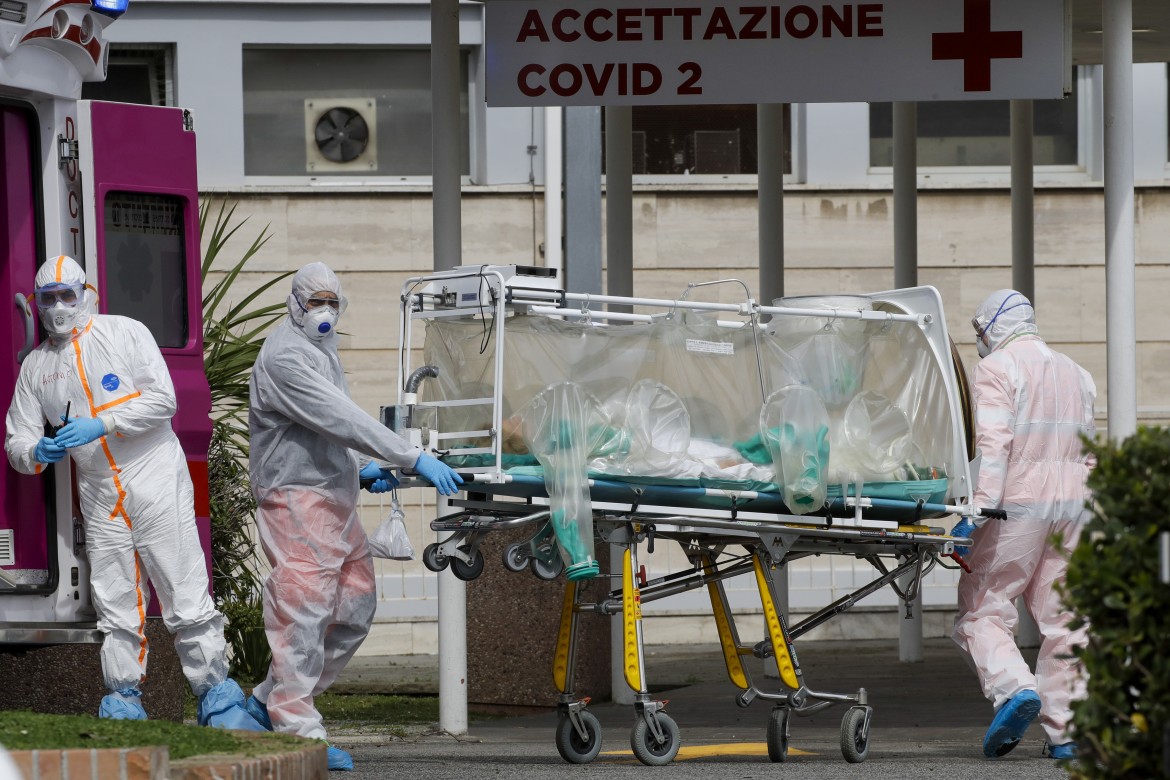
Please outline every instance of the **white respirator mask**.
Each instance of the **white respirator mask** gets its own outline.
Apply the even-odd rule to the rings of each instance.
[[[80,313],[78,304],[68,304],[58,301],[51,306],[40,311],[42,324],[53,336],[64,336],[72,333]]]
[[[322,340],[334,332],[339,316],[339,312],[328,306],[323,306],[304,313],[301,322],[302,329],[309,338],[316,341]]]

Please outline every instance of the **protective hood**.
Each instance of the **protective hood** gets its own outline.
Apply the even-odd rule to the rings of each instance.
[[[323,345],[336,342],[336,325],[341,313],[345,311],[347,302],[341,291],[341,283],[335,273],[324,263],[314,262],[304,266],[293,276],[291,293],[286,300],[291,320],[305,336],[315,343]],[[320,292],[332,292],[338,298],[338,308],[334,311],[327,307],[316,309],[309,308],[309,299]]]
[[[986,347],[980,346],[980,355],[989,354],[996,350],[1012,337],[1021,335],[1038,334],[1033,306],[1027,297],[1015,290],[1003,289],[992,293],[977,309],[972,324],[986,337]],[[979,342],[985,341],[980,337]]]
[[[85,272],[75,260],[65,255],[50,258],[39,268],[34,281],[34,299],[40,292],[69,288],[79,291],[76,303],[71,305],[58,302],[50,306],[37,305],[39,316],[50,340],[55,344],[63,343],[77,337],[88,325],[96,308],[97,298],[96,293],[86,285]]]

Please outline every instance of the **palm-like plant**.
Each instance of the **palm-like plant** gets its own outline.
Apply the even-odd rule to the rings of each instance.
[[[256,306],[260,296],[292,273],[284,273],[269,280],[235,304],[228,296],[244,268],[271,237],[266,226],[242,255],[213,286],[207,288],[209,274],[229,241],[248,220],[234,220],[236,206],[221,202],[208,238],[201,269],[205,292],[203,300],[205,371],[211,391],[213,431],[208,459],[214,599],[227,618],[226,637],[232,652],[232,675],[246,681],[257,681],[265,674],[271,654],[264,636],[260,589],[261,577],[250,527],[256,508],[247,477],[248,440],[246,414],[248,406],[250,372],[264,340],[264,333],[284,314],[284,304]],[[206,201],[200,207],[200,232],[205,236],[212,206]]]

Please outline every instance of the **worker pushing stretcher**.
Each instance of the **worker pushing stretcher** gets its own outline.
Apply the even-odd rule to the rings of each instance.
[[[777,762],[786,759],[790,719],[845,702],[841,750],[851,763],[865,760],[872,714],[864,688],[850,695],[816,691],[805,685],[793,640],[889,584],[910,607],[926,574],[970,540],[951,537],[930,522],[949,514],[998,516],[975,506],[965,380],[950,343],[937,290],[921,287],[868,295],[789,299],[764,307],[745,294],[742,304],[690,300],[694,284],[677,301],[578,295],[559,290],[545,268],[473,266],[409,280],[403,289],[400,358],[405,383],[397,405],[384,409],[385,422],[462,473],[466,496],[451,500],[456,511],[431,524],[450,536],[424,550],[424,564],[472,580],[485,566],[478,542],[490,531],[531,525],[531,538],[506,548],[504,566],[552,580],[563,571],[568,579],[553,671],[562,716],[555,741],[569,762],[590,762],[601,749],[600,727],[573,686],[577,618],[586,613],[623,615],[625,680],[635,693],[634,752],[644,764],[669,764],[681,744],[677,726],[649,694],[644,672],[640,604],[695,588],[707,587],[730,679],[744,707],[757,698],[774,704],[768,728],[769,755]],[[869,561],[876,579],[796,625],[788,626],[775,599],[775,572],[794,560],[824,553]],[[760,592],[767,637],[755,646],[742,644],[724,592],[725,579],[752,574]],[[677,541],[690,566],[648,583],[637,577],[639,546]],[[579,583],[598,576],[596,542],[623,546],[621,582],[595,602],[585,602]],[[774,658],[784,691],[769,692],[755,686],[740,659],[751,654]],[[425,323],[424,367],[411,364],[415,322]],[[627,311],[607,312],[593,307],[609,303]]]

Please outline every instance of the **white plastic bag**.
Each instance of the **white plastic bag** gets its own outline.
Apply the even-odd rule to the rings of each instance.
[[[390,514],[368,538],[369,547],[373,556],[386,559],[404,561],[414,560],[415,553],[408,536],[405,524],[405,514],[399,502],[396,491],[391,496],[392,507]]]

